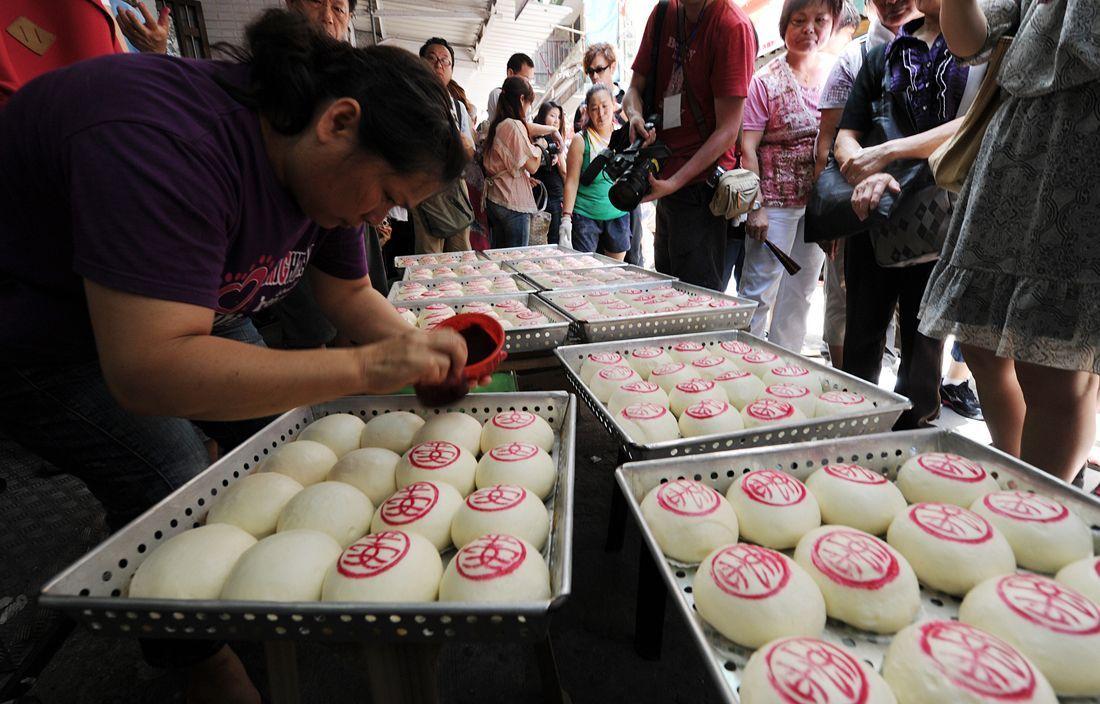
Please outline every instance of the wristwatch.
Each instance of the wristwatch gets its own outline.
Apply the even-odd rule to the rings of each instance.
[[[759,199],[755,199],[751,207],[751,211],[756,211],[760,209],[761,209],[762,205],[761,201]]]

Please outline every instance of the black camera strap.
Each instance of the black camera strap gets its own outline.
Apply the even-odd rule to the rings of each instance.
[[[662,33],[665,16],[671,0],[660,0],[655,9],[652,41],[650,55],[650,75],[646,77],[646,84],[643,94],[643,114],[648,116],[656,113],[656,95],[658,76],[658,64],[662,39]]]

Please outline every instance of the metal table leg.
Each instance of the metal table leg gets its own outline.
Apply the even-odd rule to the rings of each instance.
[[[617,552],[621,550],[624,542],[627,513],[627,505],[626,500],[616,482],[612,481],[611,486],[612,494],[610,500],[608,524],[605,546],[605,552]],[[619,448],[616,467],[630,461],[623,449]]]
[[[645,660],[659,660],[661,655],[664,618],[667,599],[667,588],[648,548],[644,543],[640,547],[636,608],[634,648],[637,654]]]
[[[300,688],[297,664],[296,644],[292,641],[284,640],[264,641],[264,647],[266,659],[270,699],[273,704],[300,704]]]
[[[547,704],[570,704],[571,700],[561,687],[559,671],[554,653],[550,635],[548,632],[545,638],[532,645],[539,669],[543,702]]]
[[[438,663],[441,646],[430,644],[388,644],[375,646],[364,646],[363,653],[370,685],[371,701],[390,704],[437,704],[440,700],[438,681]]]

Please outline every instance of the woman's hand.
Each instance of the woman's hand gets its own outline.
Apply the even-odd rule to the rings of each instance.
[[[406,386],[415,384],[438,385],[455,375],[466,366],[467,352],[465,341],[455,330],[443,329],[428,332],[414,329],[371,345],[359,348],[364,392],[371,393],[392,393]]]
[[[895,194],[900,193],[901,187],[897,180],[891,175],[884,173],[877,173],[870,176],[861,182],[854,188],[851,203],[854,211],[861,221],[867,219],[872,211],[878,207],[882,197],[887,190]]]
[[[767,239],[768,227],[768,219],[766,211],[762,208],[750,211],[747,216],[746,227],[746,235],[755,240],[763,242]]]
[[[854,155],[840,165],[841,172],[850,185],[857,185],[872,175],[885,171],[886,167],[897,159],[893,146],[893,142],[887,142],[880,145],[862,148]]]

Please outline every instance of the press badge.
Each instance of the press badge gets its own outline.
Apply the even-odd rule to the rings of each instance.
[[[663,100],[662,122],[661,127],[666,130],[681,127],[681,93],[676,94],[666,96]]]

